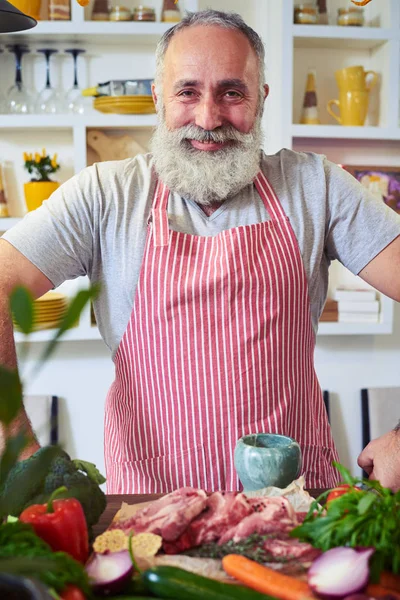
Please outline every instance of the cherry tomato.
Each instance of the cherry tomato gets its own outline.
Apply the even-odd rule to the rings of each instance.
[[[327,497],[326,503],[328,504],[330,502],[338,498],[347,493],[350,489],[351,490],[361,491],[357,488],[352,487],[348,484],[340,484],[338,487],[331,490]]]
[[[61,600],[86,600],[86,598],[82,591],[77,586],[73,585],[68,585],[63,591],[60,595]]]

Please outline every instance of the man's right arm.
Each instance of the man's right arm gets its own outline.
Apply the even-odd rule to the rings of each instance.
[[[364,449],[358,458],[358,465],[367,472],[370,479],[374,479],[379,480],[382,485],[391,489],[395,492],[400,490],[400,423],[391,431],[371,441]]]
[[[9,308],[9,297],[15,286],[23,286],[30,290],[36,299],[41,296],[53,287],[51,281],[21,253],[5,240],[0,239],[0,359],[0,365],[14,370],[17,366],[16,350],[14,341],[12,320]],[[24,409],[14,422],[6,434],[13,435],[19,431],[25,430],[31,441],[29,445],[24,451],[20,458],[24,458],[35,452],[39,446],[35,438],[28,418]],[[4,447],[6,432],[0,425],[0,454]]]

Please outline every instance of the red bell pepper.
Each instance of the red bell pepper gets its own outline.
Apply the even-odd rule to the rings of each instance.
[[[49,544],[53,551],[62,551],[67,553],[81,563],[85,563],[88,557],[89,552],[88,531],[84,512],[81,504],[76,498],[69,498],[54,500],[54,497],[63,492],[67,491],[67,488],[63,487],[57,489],[50,498],[47,504],[39,505],[33,505],[25,509],[21,514],[19,518],[22,522],[31,524],[36,534],[42,539]]]

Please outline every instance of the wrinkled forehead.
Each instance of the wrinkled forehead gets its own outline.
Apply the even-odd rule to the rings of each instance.
[[[239,31],[214,25],[196,25],[180,31],[173,37],[166,51],[164,62],[164,84],[171,84],[177,79],[194,79],[198,80],[243,79],[247,84],[258,83],[258,58],[247,37]]]

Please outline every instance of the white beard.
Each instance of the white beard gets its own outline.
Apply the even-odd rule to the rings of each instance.
[[[262,139],[261,124],[261,114],[258,115],[251,131],[246,134],[240,132],[230,125],[222,126],[212,131],[206,131],[194,125],[189,125],[170,131],[166,125],[163,107],[159,112],[159,123],[151,141],[151,148],[154,158],[155,169],[159,177],[170,190],[199,204],[206,205],[222,201],[235,195],[252,182],[259,170]],[[203,151],[193,148],[189,139],[195,139],[199,141],[232,142],[229,146],[217,151]]]

